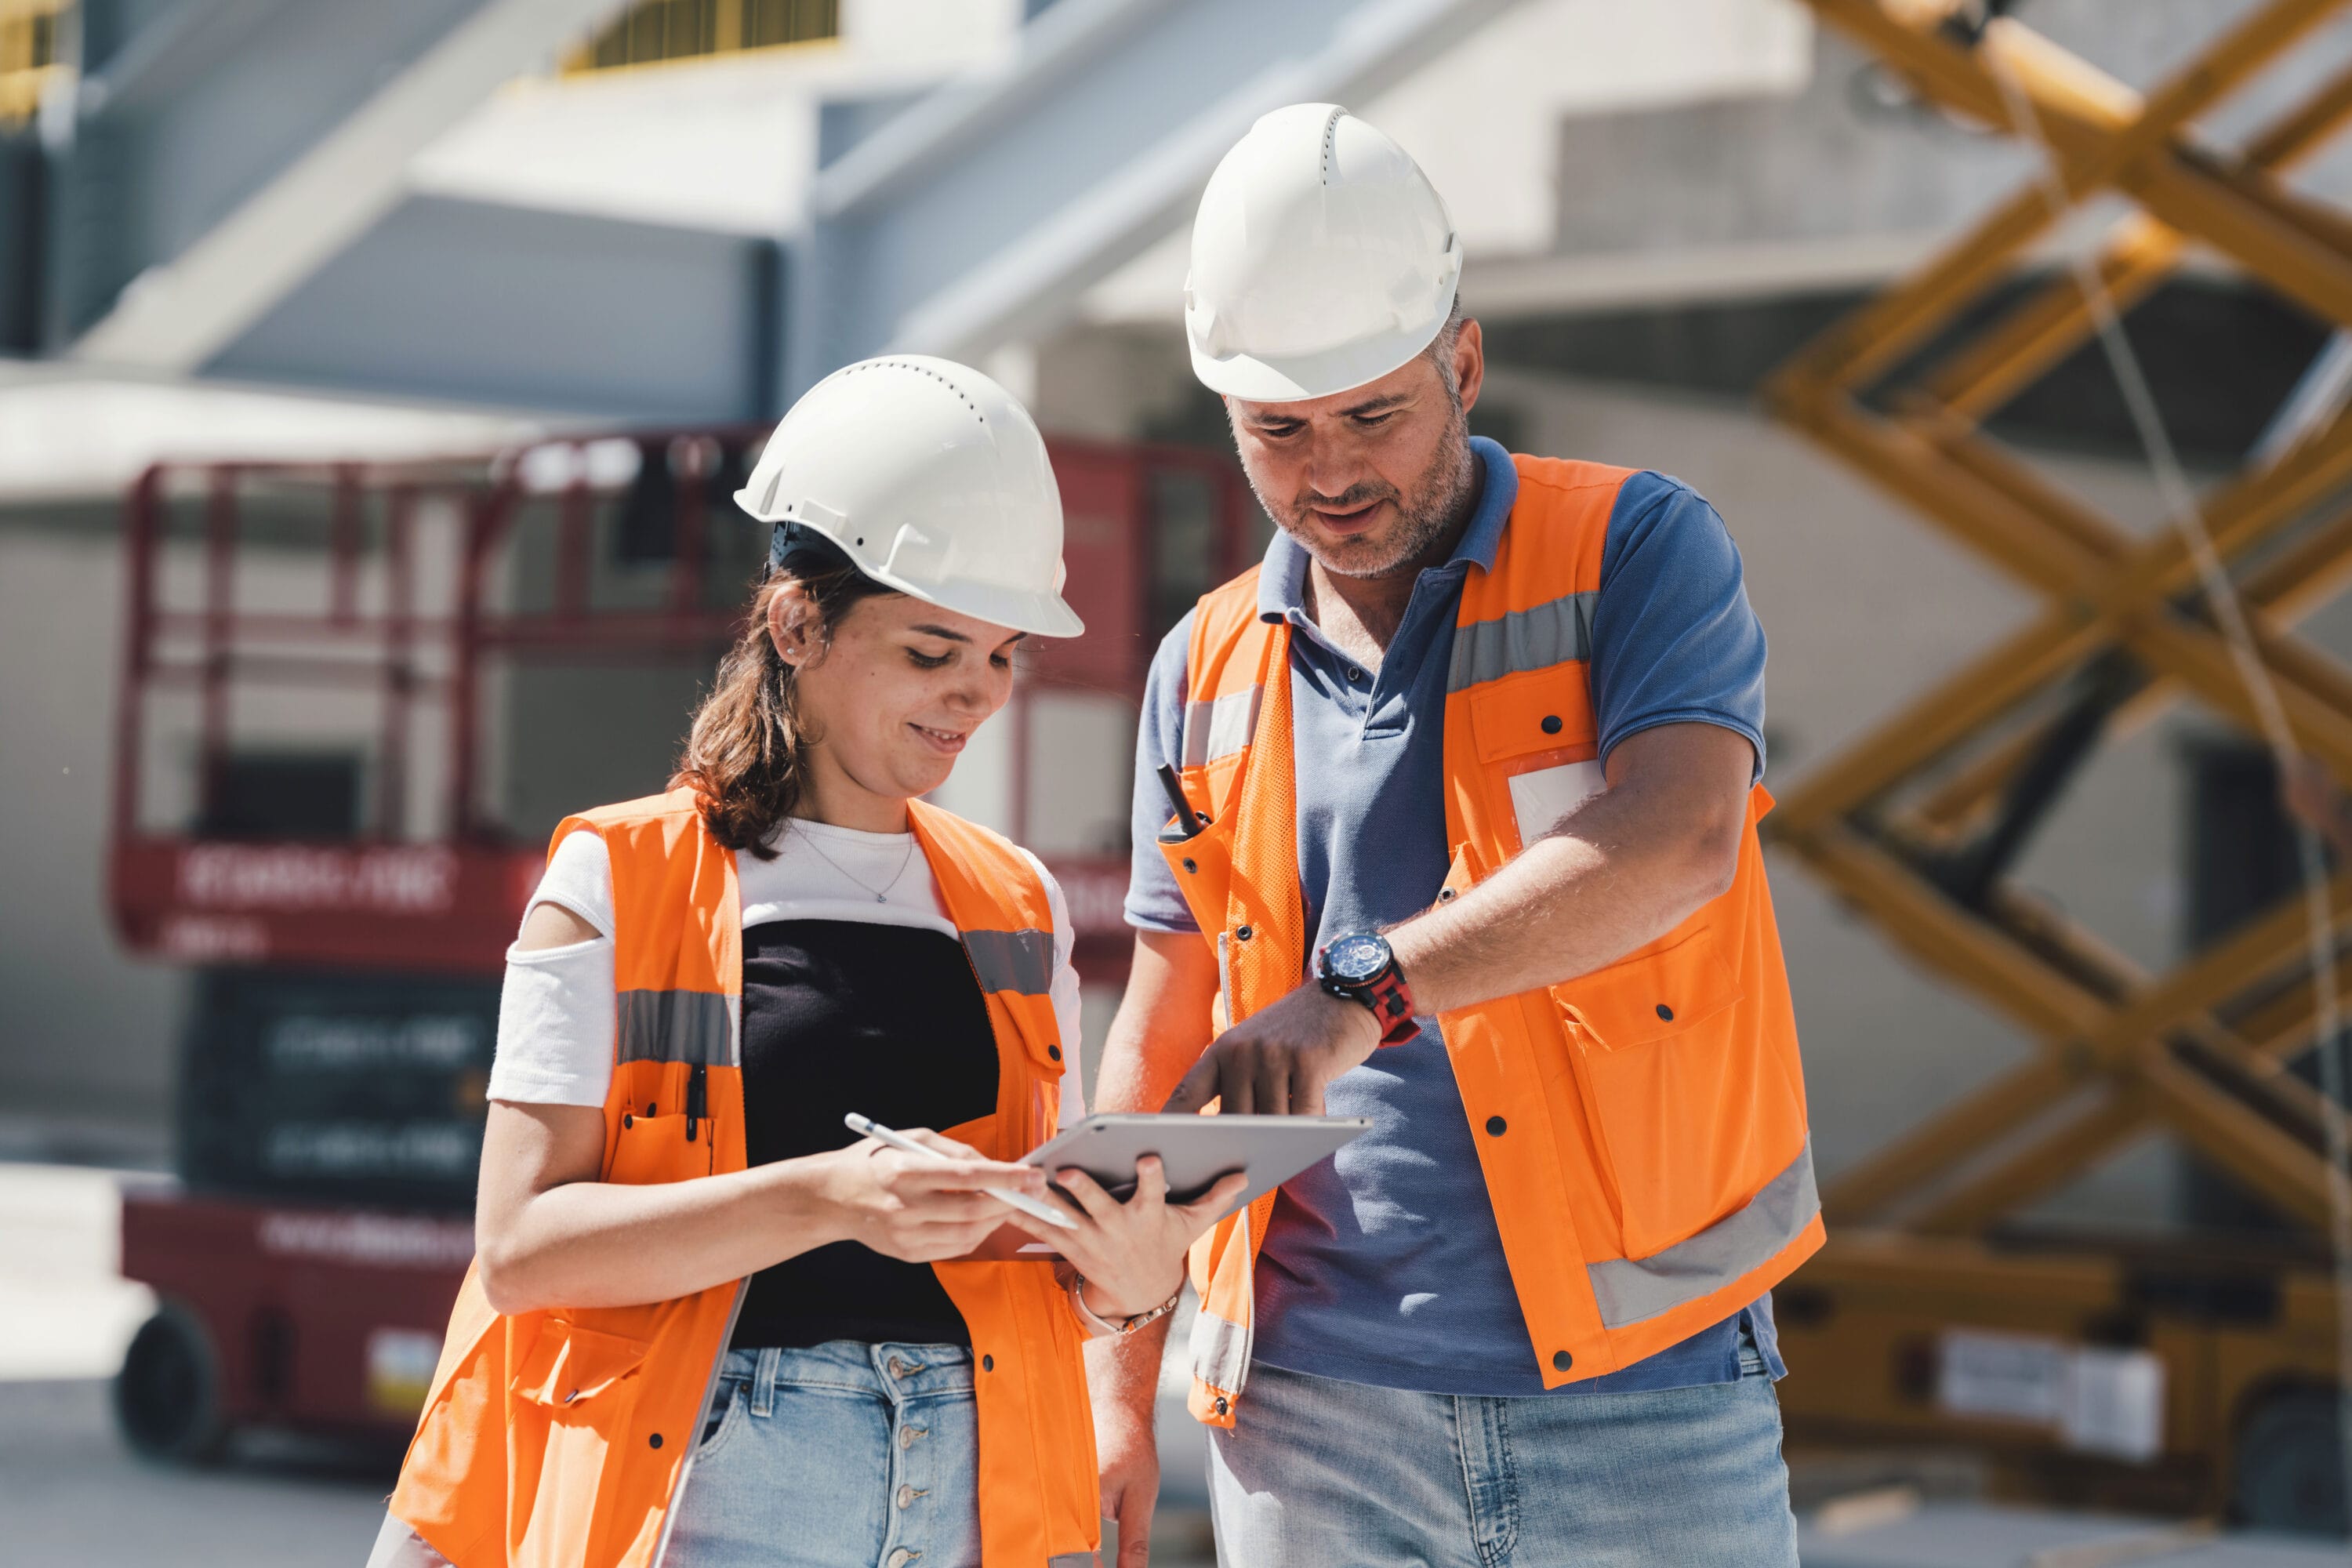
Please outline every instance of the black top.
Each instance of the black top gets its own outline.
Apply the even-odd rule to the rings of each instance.
[[[743,930],[742,1053],[748,1161],[754,1165],[840,1148],[857,1140],[844,1125],[844,1114],[856,1110],[890,1128],[945,1130],[995,1111],[999,1076],[997,1051],[983,997],[960,942],[936,931],[859,922],[803,920],[757,923]],[[804,1347],[833,1340],[969,1344],[968,1330],[930,1266],[892,1259],[855,1242],[839,1242],[796,1256],[754,1275],[730,1341],[732,1348]]]

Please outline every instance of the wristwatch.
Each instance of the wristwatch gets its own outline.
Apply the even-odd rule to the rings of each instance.
[[[1339,936],[1322,947],[1316,956],[1319,985],[1331,994],[1357,1001],[1370,1009],[1383,1030],[1380,1044],[1391,1046],[1411,1038],[1416,1034],[1412,996],[1389,942],[1378,933],[1365,932]]]

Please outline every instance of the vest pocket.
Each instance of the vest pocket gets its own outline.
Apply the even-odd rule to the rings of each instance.
[[[1467,693],[1472,731],[1479,762],[1488,763],[1530,752],[1591,747],[1595,742],[1595,722],[1581,664],[1557,664],[1505,676]]]
[[[608,1524],[607,1472],[617,1461],[642,1460],[645,1450],[627,1447],[650,1342],[644,1339],[589,1329],[551,1314],[513,1376],[507,1441],[528,1487],[514,1501],[528,1516],[509,1521],[509,1532],[520,1531],[508,1560],[522,1563],[580,1563],[588,1560],[591,1542]]]
[[[1490,795],[1489,809],[1516,829],[1516,841],[1501,845],[1505,859],[1548,833],[1587,799],[1607,788],[1605,773],[1596,755],[1594,720],[1579,666],[1554,666],[1507,677],[1467,694],[1472,736]]]
[[[603,1394],[639,1368],[649,1347],[643,1340],[588,1329],[562,1318],[549,1317],[515,1374],[512,1386],[517,1396],[541,1405],[563,1408]]]
[[[709,1174],[712,1169],[713,1120],[706,1116],[694,1122],[695,1137],[688,1139],[689,1118],[681,1113],[648,1117],[632,1113],[624,1118],[604,1181],[614,1184],[649,1184]]]
[[[1738,1208],[1788,1162],[1791,1151],[1766,1149],[1759,1132],[1786,1120],[1763,1100],[1788,1093],[1784,1079],[1741,1030],[1743,986],[1703,926],[1663,951],[1643,954],[1551,990],[1567,1027],[1577,1081],[1616,1196],[1625,1257],[1644,1258],[1694,1234]]]

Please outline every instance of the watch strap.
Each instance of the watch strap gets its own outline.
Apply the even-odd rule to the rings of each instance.
[[[1387,972],[1369,984],[1359,994],[1382,1026],[1381,1046],[1397,1045],[1413,1037],[1417,1032],[1411,995],[1400,972],[1392,963]]]
[[[1412,994],[1391,955],[1389,963],[1378,975],[1360,984],[1343,982],[1332,977],[1318,959],[1318,980],[1323,988],[1331,994],[1355,1001],[1370,1008],[1381,1029],[1381,1046],[1401,1044],[1417,1034]]]

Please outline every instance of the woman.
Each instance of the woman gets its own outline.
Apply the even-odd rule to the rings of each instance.
[[[751,620],[696,719],[670,794],[568,818],[509,958],[479,1187],[477,1252],[374,1562],[605,1566],[1068,1564],[1094,1561],[1097,1487],[1079,1349],[1083,1336],[1147,1322],[1173,1305],[1184,1247],[1241,1189],[1236,1176],[1192,1206],[1167,1204],[1155,1171],[1123,1206],[1076,1172],[1059,1173],[1074,1225],[1054,1228],[990,1194],[1047,1195],[1045,1173],[1016,1162],[1080,1110],[1069,921],[1057,887],[1027,852],[921,802],[1011,690],[1013,655],[1025,635],[1076,635],[1081,624],[1060,598],[1061,508],[1041,440],[1023,408],[986,377],[941,361],[897,356],[836,372],[792,409],[737,500],[776,531]],[[844,1132],[847,1111],[914,1133],[945,1159],[925,1160]],[[1059,1267],[1014,1256],[1024,1233],[1060,1250]]]

